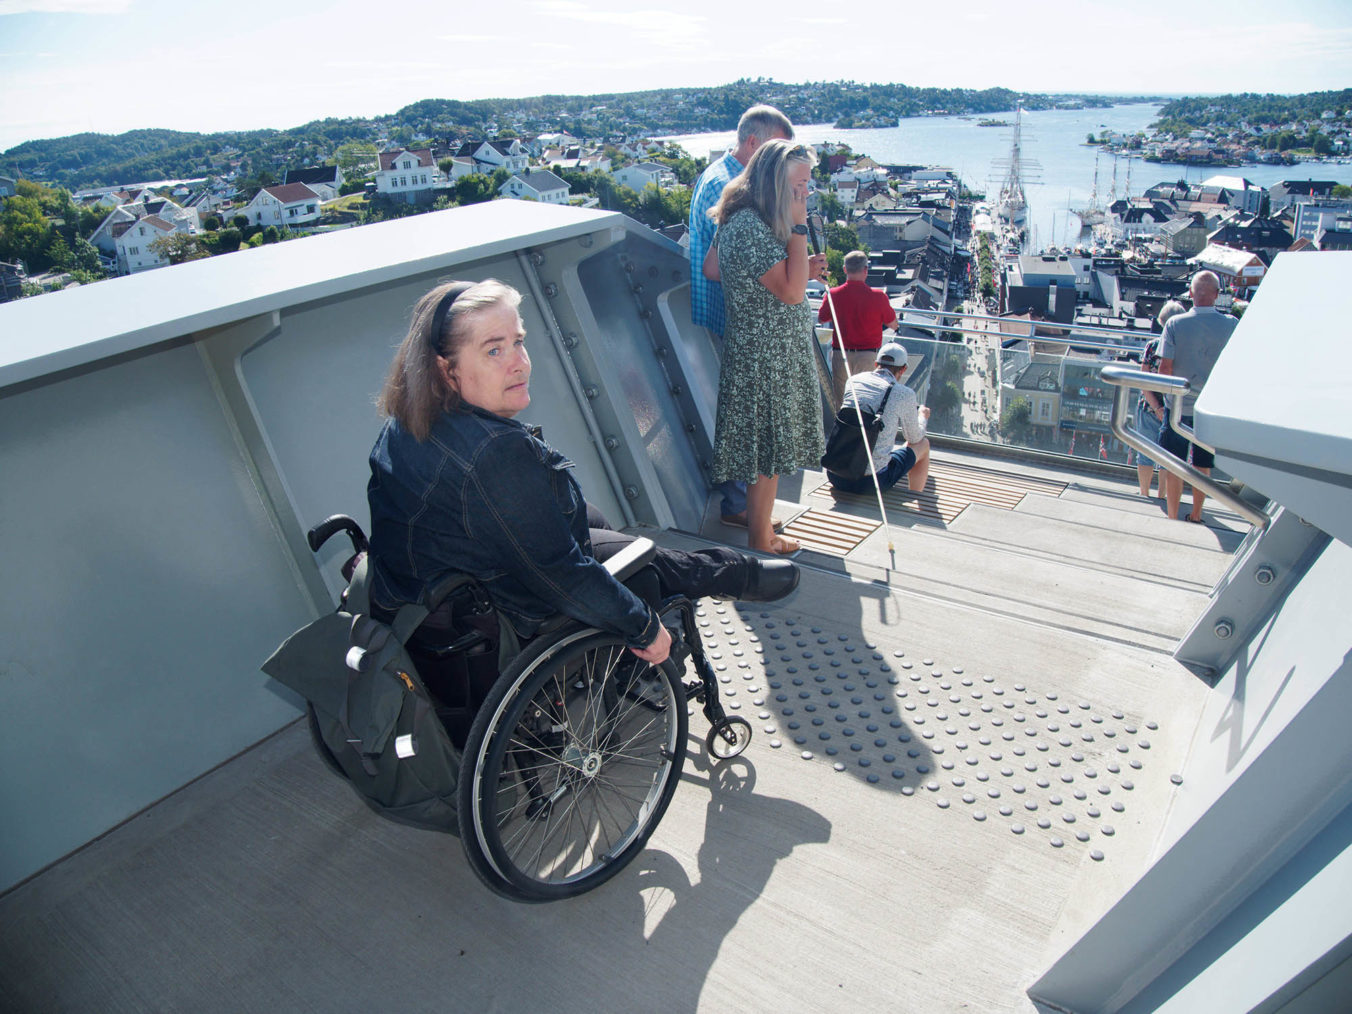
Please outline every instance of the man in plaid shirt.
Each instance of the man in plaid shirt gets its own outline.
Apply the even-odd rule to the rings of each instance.
[[[794,133],[792,125],[783,113],[769,105],[756,105],[747,110],[739,120],[736,148],[711,163],[697,181],[691,200],[689,226],[689,247],[691,287],[691,313],[693,322],[710,330],[715,338],[715,345],[720,347],[725,325],[725,313],[722,285],[704,278],[702,271],[704,259],[712,243],[716,228],[709,215],[727,183],[740,174],[758,147],[765,141],[778,138],[792,141]],[[718,487],[722,495],[721,516],[723,523],[746,527],[746,485],[739,482],[725,482]]]

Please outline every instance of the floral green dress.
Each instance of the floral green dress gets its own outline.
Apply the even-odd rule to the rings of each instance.
[[[755,210],[743,208],[720,227],[715,240],[727,314],[714,443],[714,481],[752,481],[759,475],[779,475],[819,466],[824,449],[819,383],[813,357],[813,320],[806,298],[797,305],[786,305],[760,283],[759,278],[788,255],[786,249]]]

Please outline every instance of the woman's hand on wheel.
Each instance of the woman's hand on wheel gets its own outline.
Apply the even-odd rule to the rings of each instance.
[[[658,665],[668,658],[671,646],[671,634],[664,624],[659,623],[659,631],[652,643],[642,648],[629,648],[633,653],[641,659],[653,665]]]

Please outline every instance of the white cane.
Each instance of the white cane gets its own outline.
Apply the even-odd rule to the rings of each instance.
[[[863,420],[857,394],[854,399],[855,414],[862,441],[867,450],[870,474],[872,478],[876,496],[887,541],[887,545],[892,569],[896,568],[895,551],[877,472],[873,467],[873,449]],[[850,371],[841,329],[836,314],[829,284],[825,291],[825,298],[833,326],[833,341],[841,356],[842,363],[847,375],[846,387],[847,393],[854,393],[853,377]],[[813,216],[809,218],[808,222],[814,254],[821,254],[821,247]]]

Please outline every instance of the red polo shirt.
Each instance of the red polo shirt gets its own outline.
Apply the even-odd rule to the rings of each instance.
[[[880,348],[883,328],[893,323],[896,315],[884,291],[870,287],[863,280],[848,280],[842,285],[832,288],[830,301],[823,300],[818,316],[820,322],[831,322],[830,306],[834,306],[844,348],[848,351],[875,351]]]

